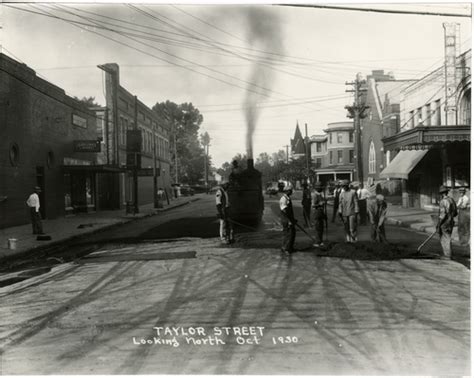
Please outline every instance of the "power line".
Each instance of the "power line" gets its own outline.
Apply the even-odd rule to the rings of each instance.
[[[420,15],[429,16],[434,16],[457,17],[464,17],[471,18],[471,15],[455,13],[432,12],[428,12],[396,10],[383,9],[369,8],[349,7],[337,6],[321,5],[311,4],[275,4],[278,6],[292,7],[315,8],[337,10],[349,11],[370,12],[382,13],[395,14]]]

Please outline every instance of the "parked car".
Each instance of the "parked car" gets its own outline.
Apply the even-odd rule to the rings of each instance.
[[[193,196],[194,194],[194,189],[193,189],[187,184],[182,184],[180,190],[181,188],[181,195],[184,196]]]

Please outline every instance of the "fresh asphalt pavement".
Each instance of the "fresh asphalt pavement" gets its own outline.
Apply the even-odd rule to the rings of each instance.
[[[295,246],[301,251],[288,258],[280,254],[281,233],[277,215],[277,198],[267,199],[263,224],[259,230],[240,227],[235,245],[220,244],[213,196],[191,204],[86,237],[80,243],[56,252],[50,264],[34,275],[0,288],[2,300],[0,338],[2,374],[294,374],[345,375],[470,375],[470,329],[469,270],[459,262],[438,260],[439,240],[429,242],[423,255],[409,254],[403,259],[385,258],[380,254],[362,254],[361,250],[345,244],[341,223],[329,224],[327,235],[329,250],[313,249],[310,237],[299,231]],[[387,236],[392,246],[403,246],[404,251],[414,251],[428,235],[396,227],[387,227]],[[370,232],[365,225],[358,233],[363,247]],[[331,254],[335,250],[348,252],[341,258]],[[297,216],[302,224],[301,209],[295,200]],[[35,270],[26,263],[17,269]]]

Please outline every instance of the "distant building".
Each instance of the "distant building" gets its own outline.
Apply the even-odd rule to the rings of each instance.
[[[456,24],[445,24],[445,64],[424,77],[404,88],[400,105],[400,115],[401,123],[399,132],[393,134],[389,129],[383,141],[384,150],[390,163],[380,174],[381,178],[401,180],[403,205],[430,209],[436,207],[439,198],[438,187],[443,184],[453,189],[453,196],[457,198],[457,188],[470,186],[470,145],[471,121],[471,49],[457,56],[458,45]]]
[[[120,76],[119,67],[115,62],[98,66],[105,71],[106,104],[108,124],[106,140],[108,141],[108,160],[111,164],[124,168],[125,172],[111,184],[111,189],[120,206],[133,200],[133,175],[131,169],[133,165],[133,154],[129,152],[130,144],[130,131],[136,130],[139,134],[140,150],[137,163],[140,167],[138,175],[138,205],[150,203],[154,200],[152,171],[154,167],[153,161],[155,158],[155,163],[157,178],[157,187],[161,187],[171,195],[170,156],[170,142],[171,132],[167,123],[152,110],[144,104],[135,96],[120,85]]]
[[[327,164],[326,159],[327,161],[327,142],[328,136],[325,134],[321,135],[315,135],[311,136],[309,141],[311,154],[311,163],[312,161],[311,167],[316,170],[325,167]]]
[[[318,135],[310,138],[312,164],[311,166],[317,181],[323,182],[324,184],[341,179],[353,180],[354,161],[354,128],[352,122],[337,122],[328,124],[324,131],[327,135]]]
[[[294,138],[290,140],[291,154],[291,158],[294,159],[304,158],[306,155],[306,150],[305,141],[301,133],[298,122],[297,122],[295,131]]]

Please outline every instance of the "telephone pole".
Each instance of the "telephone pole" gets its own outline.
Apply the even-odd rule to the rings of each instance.
[[[356,163],[357,181],[359,181],[362,189],[363,187],[363,172],[362,149],[362,143],[360,121],[361,119],[365,118],[365,110],[369,108],[369,106],[366,106],[361,103],[360,98],[367,89],[361,87],[367,82],[362,79],[362,73],[357,73],[355,82],[347,82],[344,84],[353,86],[354,89],[346,90],[346,92],[354,92],[354,102],[352,106],[345,106],[349,113],[348,118],[354,119],[354,126],[356,159]]]
[[[307,123],[305,123],[305,140],[304,138],[305,144],[305,151],[306,163],[307,179],[309,179],[310,173],[310,167],[309,163],[310,155],[309,145],[308,130]]]
[[[289,145],[286,145],[282,147],[286,147],[286,164],[290,163],[289,162],[289,157],[288,153]]]

